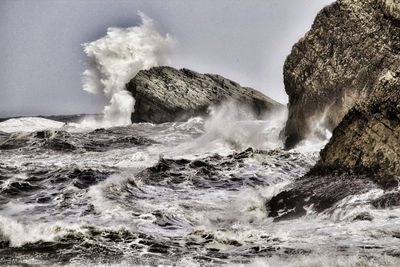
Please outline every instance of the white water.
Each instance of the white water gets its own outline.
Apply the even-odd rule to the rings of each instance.
[[[135,147],[96,152],[77,153],[5,151],[0,155],[0,164],[20,171],[0,187],[8,187],[10,183],[27,179],[26,170],[33,169],[39,170],[65,168],[117,169],[116,173],[86,190],[80,190],[72,185],[62,188],[61,195],[54,198],[55,207],[63,206],[63,194],[69,195],[66,210],[32,202],[24,202],[24,197],[16,198],[1,207],[0,228],[3,236],[10,241],[11,246],[18,247],[29,242],[51,241],[70,233],[82,235],[92,241],[87,227],[92,226],[103,231],[118,231],[122,229],[156,235],[157,240],[176,239],[185,251],[185,244],[191,242],[203,244],[200,250],[188,250],[186,256],[165,255],[165,262],[161,258],[157,263],[174,264],[181,266],[199,266],[199,262],[191,257],[204,250],[214,249],[231,256],[233,261],[250,247],[278,247],[311,250],[311,255],[278,255],[271,258],[252,258],[247,266],[397,266],[399,259],[385,255],[386,252],[397,251],[399,243],[393,235],[400,232],[400,209],[383,210],[372,207],[368,201],[383,195],[383,190],[374,190],[362,195],[350,196],[322,214],[316,214],[310,211],[306,216],[292,221],[273,222],[265,208],[265,203],[296,178],[304,174],[317,158],[321,138],[307,140],[310,146],[305,149],[306,141],[302,144],[304,152],[284,152],[280,150],[282,144],[278,136],[284,124],[285,114],[272,114],[265,120],[255,120],[242,109],[230,104],[213,110],[210,118],[206,120],[195,118],[183,123],[170,123],[159,125],[147,124],[136,124],[116,130],[122,133],[127,130],[127,136],[138,135],[152,138],[158,142],[147,147]],[[234,188],[197,188],[189,183],[184,183],[174,189],[162,184],[150,185],[142,182],[134,175],[140,170],[154,165],[162,154],[166,158],[179,158],[200,159],[216,153],[228,155],[233,152],[239,152],[249,147],[277,152],[269,154],[260,154],[244,160],[225,173],[226,177],[236,175],[242,179],[253,176],[262,179],[266,184],[253,186],[245,185]],[[166,229],[158,225],[160,218],[154,215],[156,211],[173,218],[176,229]],[[16,131],[28,128],[20,118],[4,124]],[[373,221],[354,221],[355,216],[365,211],[373,217]],[[137,185],[138,198],[127,191],[132,181]],[[81,215],[87,205],[93,205],[96,214]],[[43,192],[60,193],[50,182]],[[214,236],[211,242],[205,243],[204,235]],[[128,254],[136,251],[128,246],[122,248]],[[231,245],[232,240],[242,245],[238,247]],[[145,249],[141,255],[148,255]],[[236,266],[228,259],[229,265]]]
[[[131,114],[134,108],[135,100],[130,93],[126,90],[125,85],[141,70],[148,69],[155,66],[170,65],[169,54],[173,41],[169,34],[163,35],[158,30],[154,21],[143,13],[139,12],[142,21],[139,26],[124,28],[108,28],[106,36],[92,42],[83,44],[84,50],[89,58],[88,67],[83,74],[83,89],[88,92],[95,94],[103,94],[106,98],[108,102],[103,111],[103,118],[99,120],[88,118],[81,123],[92,128],[101,127],[107,127],[129,125],[131,122]]]
[[[64,123],[52,120],[36,117],[23,117],[25,118],[9,119],[0,123],[0,130],[7,133],[20,132],[30,132],[43,130],[48,129],[57,129],[63,127]]]

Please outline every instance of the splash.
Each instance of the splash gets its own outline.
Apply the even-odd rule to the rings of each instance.
[[[324,148],[328,142],[332,135],[332,133],[326,126],[327,111],[329,110],[329,106],[321,115],[317,116],[313,116],[310,120],[311,131],[307,138],[299,143],[293,150],[297,151],[301,153],[313,152],[317,152]]]
[[[261,120],[257,119],[250,109],[235,102],[228,102],[224,104],[210,109],[210,116],[204,123],[205,132],[197,141],[197,146],[209,149],[209,146],[213,147],[220,146],[228,146],[236,151],[240,151],[249,147],[260,149],[275,149],[283,146],[282,139],[278,136],[284,126],[287,115],[287,109],[276,110],[269,112]]]
[[[131,124],[131,114],[134,110],[135,100],[125,86],[140,70],[147,69],[155,66],[170,65],[169,53],[173,43],[173,40],[169,34],[163,35],[158,31],[154,21],[143,13],[139,12],[142,21],[139,26],[124,28],[108,28],[106,36],[92,42],[83,44],[84,50],[89,59],[88,68],[83,74],[83,89],[88,92],[95,94],[104,94],[108,102],[103,111],[103,116],[101,119],[87,118],[81,123],[85,126],[91,127],[107,127],[128,125]]]

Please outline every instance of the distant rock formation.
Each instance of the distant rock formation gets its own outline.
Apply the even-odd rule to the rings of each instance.
[[[256,115],[260,116],[264,113],[272,110],[276,108],[283,108],[282,105],[259,92],[253,89],[241,86],[237,83],[219,75],[209,74],[202,74],[186,69],[177,70],[171,67],[154,67],[148,70],[142,70],[127,84],[127,88],[132,94],[136,101],[134,111],[132,118],[132,122],[147,122],[160,123],[172,121],[180,121],[185,120],[193,116],[206,115],[208,107],[219,104],[227,100],[232,100],[250,107]]]
[[[289,97],[289,116],[284,133],[286,137],[286,147],[291,148],[307,136],[310,131],[310,118],[321,115],[326,111],[326,126],[332,130],[337,126],[347,112],[353,107],[357,100],[368,97],[380,76],[400,60],[400,0],[339,0],[320,11],[315,20],[310,31],[294,46],[284,65],[284,77],[285,89]]]

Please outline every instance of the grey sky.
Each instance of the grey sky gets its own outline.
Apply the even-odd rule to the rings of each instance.
[[[172,66],[179,68],[186,67],[200,72],[217,73],[247,86],[252,87],[285,104],[288,100],[283,87],[282,69],[283,63],[292,46],[310,27],[317,12],[333,0],[212,0],[206,1],[174,0],[130,0],[0,0],[0,117],[21,115],[92,113],[101,112],[105,102],[102,97],[91,95],[81,89],[81,73],[85,70],[84,62],[86,58],[82,50],[81,44],[95,40],[105,35],[107,27],[127,27],[137,25],[140,21],[137,11],[142,11],[158,22],[164,32],[170,33],[178,43],[172,52]]]

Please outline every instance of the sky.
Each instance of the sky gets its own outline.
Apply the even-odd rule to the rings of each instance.
[[[178,68],[185,67],[203,73],[215,73],[255,89],[284,104],[288,102],[283,83],[283,64],[292,47],[310,28],[317,12],[333,0],[153,0],[0,0],[0,117],[28,115],[42,115],[100,113],[105,105],[104,96],[90,94],[82,89],[82,76],[87,58],[82,49],[82,44],[96,40],[105,35],[108,27],[129,27],[138,25],[141,21],[137,11],[142,11],[157,22],[160,29],[165,33],[169,33],[176,41],[171,56],[171,66]]]

